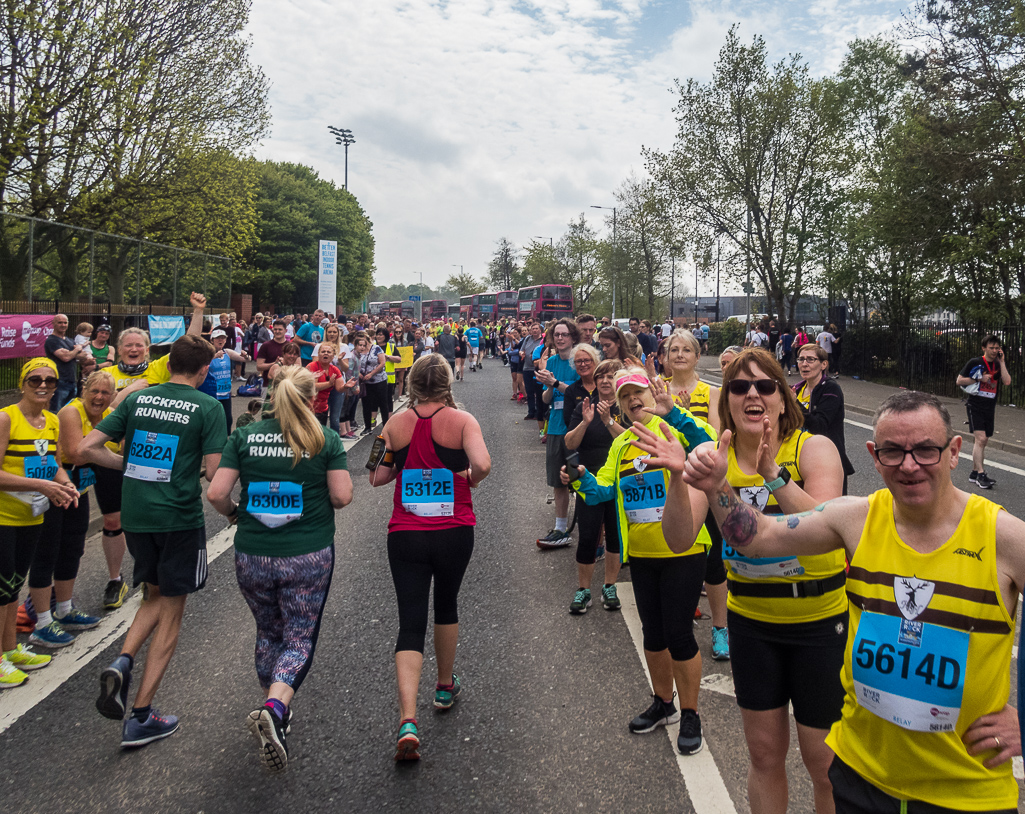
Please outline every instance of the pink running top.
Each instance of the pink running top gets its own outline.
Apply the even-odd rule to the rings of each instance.
[[[432,435],[432,417],[422,418],[417,412],[417,419],[407,453],[396,478],[393,513],[388,526],[389,532],[400,531],[436,530],[476,524],[469,482],[465,477],[445,467],[436,450]]]

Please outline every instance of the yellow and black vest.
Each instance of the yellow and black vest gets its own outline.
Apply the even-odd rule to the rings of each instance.
[[[45,409],[42,413],[46,423],[42,429],[37,429],[28,422],[16,403],[1,410],[11,418],[10,436],[3,460],[2,467],[5,472],[24,477],[52,480],[58,471],[57,455],[59,428],[57,416]],[[40,493],[27,492],[0,492],[0,524],[8,526],[24,526],[37,525],[43,522],[42,514],[34,515],[31,500]]]

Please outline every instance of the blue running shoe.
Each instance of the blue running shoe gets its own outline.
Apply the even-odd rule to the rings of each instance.
[[[406,719],[401,722],[394,761],[420,760],[419,750],[420,746],[420,740],[418,734],[417,722],[413,719]]]
[[[96,707],[100,714],[110,719],[119,721],[123,719],[127,708],[127,700],[128,692],[131,681],[131,663],[126,656],[120,654],[100,675],[101,693],[96,703]]]
[[[50,649],[58,649],[69,645],[74,642],[74,636],[66,632],[56,620],[50,622],[50,624],[43,628],[35,630],[29,637],[29,643]]]
[[[89,615],[75,608],[63,617],[55,617],[55,619],[65,630],[74,631],[79,631],[91,629],[97,627],[100,623],[100,618]]]
[[[140,721],[132,715],[124,722],[123,731],[122,748],[133,748],[140,747],[173,734],[178,728],[179,724],[178,717],[171,715],[161,715],[157,709],[151,709],[150,714],[145,721]]]
[[[436,689],[434,701],[434,707],[440,710],[445,710],[450,709],[458,698],[461,692],[461,682],[459,676],[453,672],[453,684],[446,688],[441,685],[436,685]]]

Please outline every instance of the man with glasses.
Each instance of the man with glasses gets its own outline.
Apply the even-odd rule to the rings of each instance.
[[[956,383],[968,393],[967,410],[969,428],[975,438],[972,455],[973,467],[968,480],[983,489],[991,489],[996,482],[985,471],[985,450],[988,440],[994,433],[996,402],[1000,386],[1010,386],[1011,378],[1007,369],[999,337],[990,334],[982,342],[983,356],[970,359],[957,377]]]
[[[579,331],[572,319],[564,318],[556,322],[553,329],[555,353],[546,360],[541,368],[535,367],[535,379],[544,386],[542,401],[549,406],[546,448],[546,473],[548,486],[554,489],[556,516],[555,527],[544,537],[537,540],[538,548],[556,548],[569,545],[571,541],[568,530],[569,489],[562,484],[560,474],[565,461],[565,434],[567,430],[563,414],[564,399],[567,388],[580,378],[571,359],[573,348],[579,340]]]
[[[904,390],[883,401],[874,418],[874,440],[867,445],[886,488],[864,498],[840,497],[803,514],[765,517],[741,501],[726,482],[730,433],[724,432],[717,447],[706,443],[685,459],[682,451],[646,432],[637,444],[655,456],[648,462],[684,474],[672,477],[662,526],[668,536],[689,525],[687,487],[705,491],[728,544],[742,549],[745,556],[789,558],[843,548],[850,560],[846,591],[850,602],[847,650],[841,676],[846,696],[841,719],[834,724],[826,741],[836,755],[829,772],[837,814],[873,811],[1017,811],[1018,791],[1010,759],[1022,753],[1017,713],[1009,703],[1009,676],[1017,598],[1025,583],[1025,524],[988,500],[957,489],[951,481],[963,440],[954,434],[946,407],[933,395]]]

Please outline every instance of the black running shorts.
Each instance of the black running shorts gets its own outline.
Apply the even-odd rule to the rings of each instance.
[[[191,530],[164,532],[135,532],[125,531],[127,546],[135,561],[133,576],[135,585],[142,583],[157,585],[164,596],[180,596],[195,592],[205,586],[208,569],[205,527]]]

